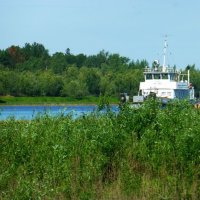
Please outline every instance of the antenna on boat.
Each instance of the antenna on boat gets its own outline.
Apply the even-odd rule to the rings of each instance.
[[[166,60],[167,46],[168,46],[167,43],[167,35],[165,35],[165,38],[163,52],[163,62],[162,71],[165,72],[166,70],[167,65],[166,64]]]

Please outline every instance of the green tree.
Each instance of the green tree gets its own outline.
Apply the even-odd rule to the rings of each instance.
[[[61,76],[54,74],[50,71],[44,71],[44,72],[39,74],[38,81],[39,82],[40,94],[43,96],[59,96],[61,92],[63,86],[63,82]]]
[[[104,51],[103,49],[102,51],[101,51],[96,55],[91,55],[86,58],[84,65],[87,67],[96,68],[100,68],[102,64],[108,63],[107,62],[109,54],[109,53]]]
[[[29,71],[25,71],[21,73],[19,85],[20,87],[20,94],[24,96],[40,96],[42,95],[40,91],[40,83],[38,79],[38,75],[35,73]]]
[[[69,67],[65,70],[64,77],[65,81],[69,81],[78,79],[79,73],[79,69],[74,65],[69,65]]]
[[[80,69],[80,74],[79,76],[82,81],[87,85],[88,90],[91,95],[97,95],[97,97],[100,93],[100,83],[101,75],[99,70],[95,68],[88,68],[84,67]]]
[[[23,46],[23,51],[27,60],[31,57],[35,57],[39,58],[40,57],[49,57],[49,54],[47,49],[45,49],[45,47],[41,44],[35,42],[32,44],[26,43],[24,47]]]
[[[101,76],[100,87],[100,92],[102,95],[109,96],[114,96],[116,90],[116,86],[114,82],[109,74],[106,75],[102,77]]]
[[[114,71],[123,70],[127,68],[128,68],[128,66],[129,58],[125,57],[122,57],[118,54],[111,54],[108,58],[108,64]]]
[[[53,55],[50,60],[50,63],[49,68],[53,70],[54,73],[58,73],[60,74],[66,69],[67,65],[67,63],[65,55],[62,53],[56,52],[58,53],[53,54]]]
[[[11,68],[12,64],[13,65],[9,55],[8,51],[4,50],[0,50],[0,63],[2,66]]]
[[[79,99],[83,98],[83,97],[88,95],[88,92],[86,84],[78,80],[73,80],[67,83],[65,82],[62,90],[61,93],[62,96],[66,96],[70,97],[79,98]]]
[[[26,70],[36,72],[39,70],[46,70],[47,68],[47,61],[44,57],[38,58],[34,57],[30,57],[29,59],[22,63],[18,64],[17,63],[16,69],[19,71],[28,71]]]
[[[195,65],[188,65],[185,70],[186,70],[185,73],[187,73],[188,68],[190,71],[190,81],[192,84],[195,90],[195,97],[200,98],[200,70],[195,68]]]

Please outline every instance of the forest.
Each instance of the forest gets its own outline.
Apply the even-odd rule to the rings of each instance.
[[[35,42],[31,44],[27,43],[22,47],[13,45],[5,49],[0,49],[0,96],[37,96],[54,96],[73,97],[79,99],[88,96],[95,96],[104,95],[116,97],[122,92],[126,92],[131,95],[138,94],[139,82],[143,80],[143,68],[149,64],[146,60],[131,60],[127,57],[122,56],[117,53],[110,53],[103,50],[95,55],[86,55],[82,53],[75,56],[68,47],[65,53],[59,52],[50,55],[48,50],[41,44]],[[183,71],[190,67],[191,71],[191,81],[195,87],[196,97],[199,97],[200,85],[200,70],[193,64],[186,66],[182,66]]]

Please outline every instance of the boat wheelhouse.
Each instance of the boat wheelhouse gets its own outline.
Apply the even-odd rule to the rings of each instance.
[[[189,71],[188,69],[188,74],[183,74],[179,72],[174,68],[166,67],[156,67],[150,68],[146,67],[144,71],[144,82],[140,82],[140,86],[139,91],[140,95],[144,96],[144,98],[151,94],[149,93],[154,93],[157,97],[161,98],[176,99],[174,98],[183,99],[187,98],[190,99],[194,99],[194,87],[191,85],[189,76]],[[187,79],[185,79],[185,76],[187,76]]]
[[[163,64],[161,67],[158,60],[153,61],[153,67],[151,68],[147,66],[144,70],[144,81],[140,83],[138,96],[134,96],[133,99],[133,103],[141,102],[152,93],[157,97],[163,99],[190,99],[190,100],[194,99],[194,88],[190,82],[190,71],[188,68],[187,74],[184,74],[179,71],[174,67],[170,67],[166,65],[166,56],[167,46],[167,42],[165,39],[164,49],[164,53]]]

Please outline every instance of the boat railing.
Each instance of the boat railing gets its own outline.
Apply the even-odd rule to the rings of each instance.
[[[159,72],[170,73],[174,73],[177,71],[172,67],[166,67],[164,70],[162,67],[156,68],[152,68],[146,67],[144,70],[144,72],[150,73],[153,72]]]
[[[152,72],[152,69],[150,68],[146,68],[145,67],[144,72]]]
[[[167,69],[166,67],[166,72],[176,72],[176,70],[172,67],[168,67]]]

